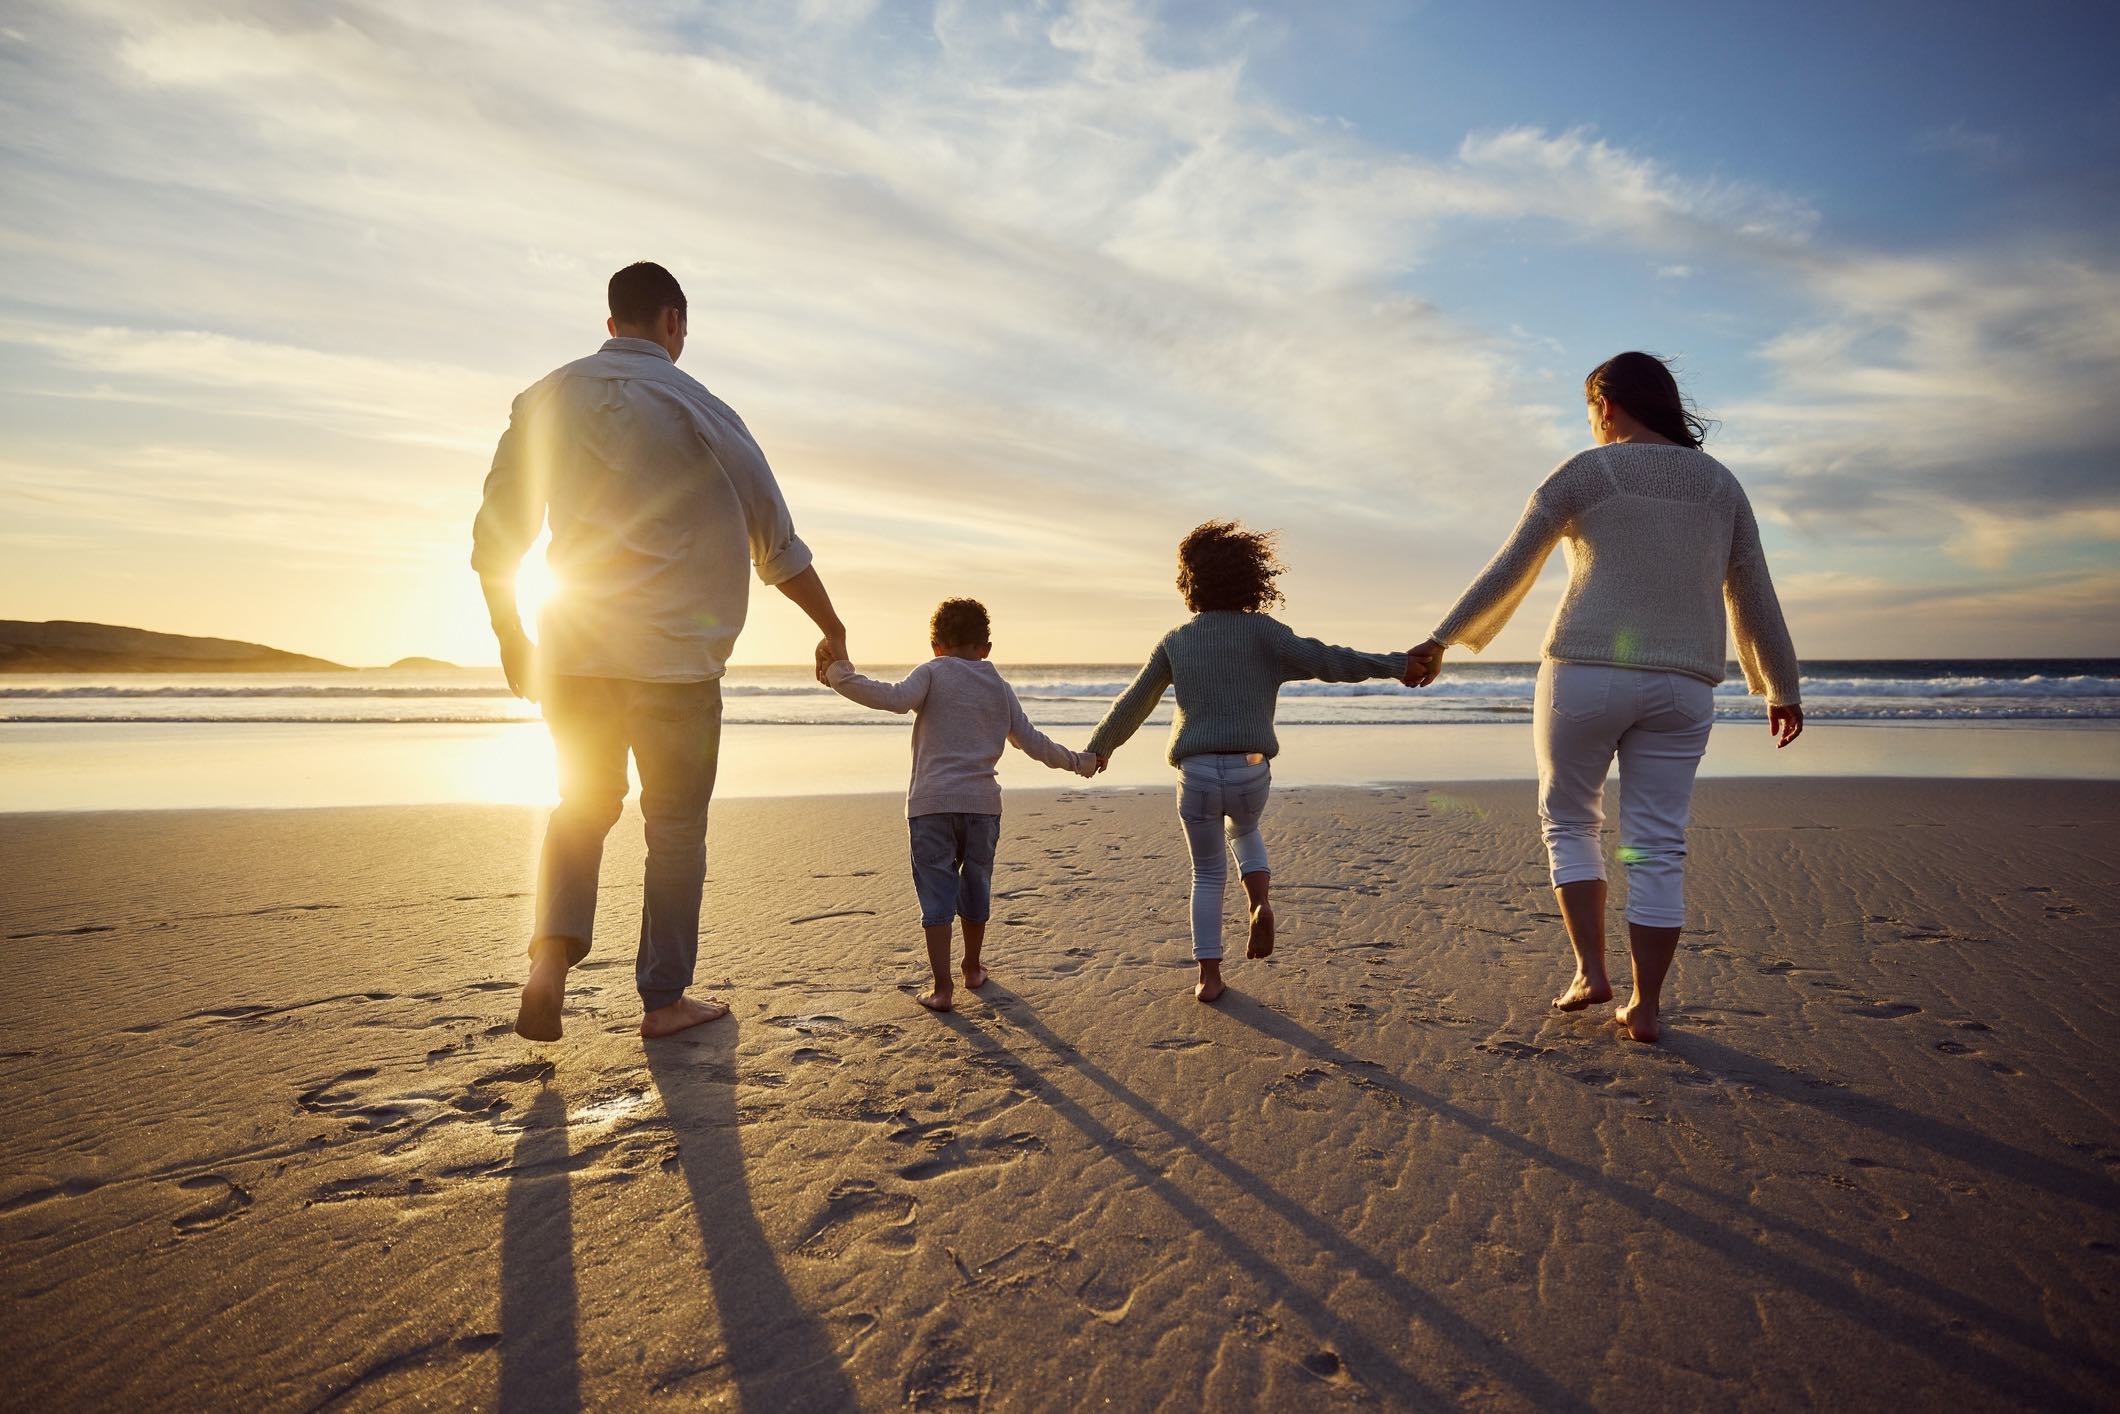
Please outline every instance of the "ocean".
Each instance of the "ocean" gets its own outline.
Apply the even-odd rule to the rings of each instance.
[[[545,803],[553,797],[551,751],[533,705],[512,697],[496,669],[376,670],[300,675],[93,675],[0,677],[0,811],[459,802]],[[2120,659],[1811,661],[1803,681],[1807,733],[1785,753],[1770,749],[1761,705],[1734,670],[1717,695],[1718,725],[1703,772],[1709,775],[1971,775],[2120,779]],[[1294,785],[1514,778],[1532,775],[1529,723],[1536,664],[1472,661],[1457,655],[1432,687],[1414,691],[1390,683],[1289,685],[1282,690],[1277,780]],[[909,719],[858,707],[817,684],[805,667],[740,667],[724,680],[726,732],[720,794],[799,794],[903,789]],[[1076,746],[1133,673],[1132,665],[1003,665],[1034,723]],[[1097,785],[1166,785],[1161,743],[1171,716],[1168,701]],[[1002,777],[1009,786],[1062,786],[1069,781],[1010,753]],[[901,676],[908,665],[869,665],[871,676]]]
[[[0,678],[0,723],[178,723],[413,724],[482,723],[535,720],[536,706],[511,696],[497,669],[402,671],[380,669],[314,675],[66,676]],[[1807,721],[2120,721],[2120,659],[2025,659],[2021,660],[1828,660],[1808,664],[1802,687]],[[1519,722],[1529,719],[1536,664],[1467,662],[1453,656],[1439,682],[1418,691],[1390,683],[1294,683],[1283,688],[1279,722],[1292,726],[1382,726]],[[807,667],[734,668],[724,681],[725,721],[732,725],[890,725],[890,718],[852,704],[815,682]],[[1133,675],[1132,665],[1003,665],[1033,721],[1052,727],[1091,726]],[[1765,712],[1734,666],[1717,695],[1720,720],[1761,719]],[[901,677],[910,664],[865,668],[871,676]],[[1169,722],[1167,703],[1151,725]]]

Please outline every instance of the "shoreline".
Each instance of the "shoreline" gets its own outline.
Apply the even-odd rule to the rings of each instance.
[[[322,725],[248,724],[0,727],[0,812],[470,803],[550,804],[556,795],[550,737],[534,723],[430,725],[396,725],[388,733]],[[2120,725],[1863,723],[1856,732],[1814,724],[1788,752],[1776,752],[1760,723],[1718,723],[1701,769],[1702,779],[2120,779]],[[1275,783],[1311,786],[1534,779],[1532,739],[1526,723],[1429,726],[1283,725]],[[716,800],[903,792],[906,777],[908,721],[872,725],[726,726]],[[1126,747],[1088,789],[1167,788],[1173,776],[1163,759],[1163,734],[1152,727]],[[1069,789],[1073,780],[1007,752],[1000,770],[1005,790]],[[1059,727],[1058,738],[1072,744],[1088,730]]]

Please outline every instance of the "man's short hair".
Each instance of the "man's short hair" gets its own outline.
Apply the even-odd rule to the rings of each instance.
[[[987,611],[979,601],[967,598],[954,598],[942,601],[931,618],[931,642],[950,648],[975,648],[989,645],[991,640],[990,623]]]
[[[611,276],[607,291],[610,315],[617,322],[635,327],[655,324],[664,308],[675,308],[682,318],[687,312],[686,298],[676,279],[660,264],[644,261],[629,265]]]

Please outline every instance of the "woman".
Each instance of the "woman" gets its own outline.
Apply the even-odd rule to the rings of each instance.
[[[1406,677],[1407,664],[1403,654],[1367,654],[1301,637],[1264,611],[1282,599],[1276,580],[1284,570],[1274,551],[1272,532],[1251,532],[1232,522],[1204,522],[1179,544],[1177,587],[1193,617],[1164,635],[1134,680],[1108,710],[1087,744],[1101,771],[1174,685],[1177,703],[1167,758],[1179,771],[1178,808],[1192,860],[1191,936],[1199,974],[1194,996],[1209,1004],[1222,997],[1222,918],[1229,852],[1234,852],[1251,909],[1247,957],[1267,958],[1275,945],[1269,863],[1258,825],[1270,791],[1271,761],[1278,751],[1273,717],[1281,684],[1306,679],[1345,682]]]
[[[1628,351],[1601,364],[1585,381],[1587,416],[1597,446],[1562,463],[1534,493],[1514,533],[1426,642],[1409,653],[1408,686],[1434,681],[1446,646],[1486,647],[1522,602],[1556,543],[1564,543],[1571,579],[1546,639],[1533,705],[1542,824],[1554,886],[1576,962],[1575,977],[1553,1006],[1571,1012],[1612,999],[1605,963],[1605,872],[1600,844],[1604,782],[1615,754],[1621,769],[1620,856],[1628,876],[1627,919],[1635,994],[1615,1019],[1636,1042],[1656,1041],[1661,992],[1683,926],[1683,860],[1692,785],[1713,721],[1713,687],[1725,678],[1726,602],[1748,688],[1765,696],[1776,748],[1788,746],[1802,730],[1797,660],[1770,578],[1749,500],[1731,473],[1699,448],[1706,425],[1689,408],[1667,366],[1656,356]]]

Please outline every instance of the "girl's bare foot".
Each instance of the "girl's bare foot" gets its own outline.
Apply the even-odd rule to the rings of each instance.
[[[1653,1044],[1659,1040],[1658,1008],[1637,998],[1615,1012],[1614,1020],[1636,1043]]]
[[[1196,999],[1204,1003],[1213,1003],[1221,998],[1226,989],[1221,977],[1219,960],[1202,960],[1199,965],[1200,977],[1194,989]]]
[[[985,984],[989,977],[983,966],[976,964],[967,964],[963,973],[963,980],[968,988],[976,990]]]
[[[1612,1000],[1613,993],[1608,979],[1602,978],[1592,981],[1579,970],[1569,987],[1552,1002],[1553,1009],[1564,1012],[1572,1012]]]
[[[698,1025],[716,1020],[729,1014],[729,1007],[717,999],[680,997],[677,1002],[646,1012],[640,1024],[641,1037],[652,1039],[666,1037]]]
[[[925,1008],[938,1012],[949,1012],[953,1010],[953,988],[937,988],[917,995],[916,1001]]]
[[[1272,955],[1275,943],[1275,918],[1271,904],[1262,904],[1252,910],[1250,917],[1250,931],[1246,957],[1253,959],[1263,959]]]

